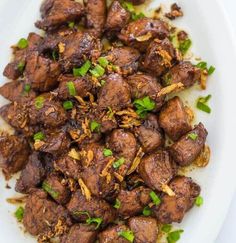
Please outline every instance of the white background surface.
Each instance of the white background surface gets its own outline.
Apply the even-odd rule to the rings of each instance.
[[[232,243],[236,242],[235,236],[236,222],[236,192],[233,201],[232,199],[231,206],[228,213],[222,228],[217,239],[215,243]],[[236,1],[234,0],[221,0],[224,5],[229,17],[234,29],[235,35],[236,33],[236,13],[235,15],[236,9]],[[232,178],[233,181],[236,178]],[[220,197],[220,193],[219,191],[219,195]]]

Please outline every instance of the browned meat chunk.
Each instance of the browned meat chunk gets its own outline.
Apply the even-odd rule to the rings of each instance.
[[[99,243],[129,243],[130,241],[121,236],[119,236],[119,233],[126,231],[129,231],[129,228],[125,225],[116,225],[114,226],[108,227],[108,228],[101,232],[98,236]]]
[[[152,114],[149,114],[145,120],[144,120],[142,125],[138,127],[135,128],[135,134],[137,137],[142,146],[144,151],[147,153],[151,152],[155,150],[164,144],[164,140],[163,135],[158,123],[158,119],[156,115]]]
[[[50,174],[43,182],[43,188],[57,203],[61,204],[65,204],[69,201],[70,197],[70,192],[66,185],[63,184],[63,178],[55,174]]]
[[[151,199],[149,195],[151,191],[151,189],[142,186],[135,188],[136,189],[130,191],[126,190],[121,190],[117,198],[117,201],[118,199],[120,203],[120,207],[117,209],[120,216],[121,215],[123,217],[127,217],[134,216],[142,212],[143,208],[148,205],[151,201]]]
[[[122,129],[115,129],[117,130],[113,130],[109,137],[107,137],[107,141],[108,147],[112,150],[114,154],[118,159],[123,159],[124,160],[122,164],[116,169],[117,173],[123,176],[125,176],[133,161],[136,155],[137,149],[137,143],[135,138],[133,134]]]
[[[92,35],[99,38],[102,35],[106,19],[106,0],[86,0],[86,8],[85,6],[86,12],[86,18],[87,22],[86,25]]]
[[[72,97],[70,94],[68,87],[68,82],[72,82],[74,85],[76,93],[76,95],[78,95],[83,98],[87,96],[88,94],[92,89],[92,81],[85,77],[86,78],[75,78],[68,75],[66,76],[64,76],[60,77],[60,83],[58,89],[57,88],[58,96],[59,98],[64,100]]]
[[[139,52],[135,49],[130,47],[116,47],[111,49],[112,50],[107,53],[107,59],[114,65],[118,66],[122,75],[128,75],[134,73],[138,68],[138,61],[140,56]]]
[[[27,62],[25,70],[26,79],[28,80],[31,85],[32,89],[43,92],[48,91],[49,91],[57,86],[58,82],[57,80],[60,74],[60,67],[58,63],[46,58],[40,56],[36,53],[35,52],[27,56]]]
[[[129,12],[124,8],[122,6],[120,2],[116,0],[115,1],[114,0],[109,8],[106,23],[105,28],[107,32],[107,35],[110,36],[118,32],[129,22],[130,16],[130,12]]]
[[[134,217],[129,219],[128,225],[130,229],[134,234],[135,239],[134,242],[137,243],[155,243],[157,242],[158,232],[158,227],[156,219],[149,217],[140,216],[138,217]]]
[[[59,171],[65,175],[69,177],[73,178],[77,180],[79,177],[81,170],[82,170],[80,162],[72,158],[66,154],[54,162],[54,167],[56,171]]]
[[[145,68],[157,76],[159,76],[163,74],[167,69],[173,66],[173,65],[176,61],[177,60],[176,51],[174,47],[170,41],[166,38],[167,39],[161,40],[155,39],[148,47],[144,60],[143,65],[144,69]]]
[[[31,188],[35,188],[40,185],[40,184],[43,180],[46,172],[43,164],[40,160],[39,158],[39,154],[36,152],[32,152],[34,153],[30,155],[29,160],[26,166],[22,171],[20,177],[17,181],[15,188],[16,191],[22,193],[28,193]]]
[[[200,193],[200,188],[197,184],[193,182],[191,178],[186,177],[182,176],[179,176],[174,179],[173,179],[169,185],[175,194],[175,196],[170,196],[166,194],[162,195],[161,201],[162,201],[160,205],[156,207],[155,211],[154,211],[158,220],[162,223],[167,224],[174,222],[181,222],[183,218],[185,213],[192,207],[194,203],[196,198]]]
[[[115,183],[114,177],[112,173],[112,168],[109,168],[109,164],[111,160],[111,157],[105,157],[103,151],[104,153],[104,147],[100,145],[95,143],[91,143],[83,148],[82,152],[83,156],[82,155],[81,161],[83,164],[83,168],[80,176],[92,194],[100,198],[109,199],[115,197],[119,188]],[[108,175],[103,171],[107,171]]]
[[[167,86],[173,84],[181,82],[186,88],[193,86],[195,83],[200,82],[201,74],[201,70],[198,68],[194,66],[188,61],[184,61],[174,66],[166,73],[162,79],[163,79],[163,85]]]
[[[63,223],[63,225],[71,225],[71,221],[68,214],[67,210],[61,206],[47,199],[47,194],[41,190],[32,191],[27,200],[24,212],[23,223],[25,228],[30,234],[35,235],[43,234],[52,230],[60,219]]]
[[[67,119],[66,112],[63,108],[60,102],[51,100],[51,99],[42,95],[37,97],[30,103],[29,108],[29,113],[30,123],[31,125],[42,124],[47,127],[57,127],[64,124],[65,123]]]
[[[130,89],[128,85],[119,74],[111,74],[106,78],[106,82],[105,84],[101,89],[98,99],[98,104],[99,108],[103,109],[107,109],[109,107],[113,110],[119,110],[128,106],[131,102],[131,100]]]
[[[77,191],[73,194],[71,199],[67,205],[67,207],[71,214],[76,220],[80,222],[84,222],[88,219],[88,215],[93,218],[94,217],[103,219],[102,220],[102,224],[105,225],[114,221],[115,217],[115,212],[113,208],[105,201],[104,200],[93,197],[89,200],[86,200],[86,199],[83,195],[79,189],[78,191]],[[83,213],[86,212],[87,214]]]
[[[63,236],[60,242],[63,243],[94,243],[96,240],[97,233],[93,226],[81,224],[76,224],[72,226],[67,234]]]
[[[123,41],[126,44],[134,47],[141,51],[146,51],[146,49],[150,42],[155,38],[163,39],[169,36],[169,29],[168,25],[164,22],[160,20],[156,20],[148,18],[144,18],[131,22],[122,29],[120,34],[118,35],[119,39]]]
[[[145,157],[144,156],[139,165],[138,171],[140,175],[146,184],[151,188],[155,190],[162,191],[162,186],[169,183],[169,182],[173,177],[175,174],[175,168],[173,163],[170,157],[168,152],[164,150],[160,150],[158,151]]]
[[[13,102],[15,101],[18,102],[27,102],[27,101],[32,99],[35,98],[36,94],[31,88],[30,84],[26,84],[25,82],[21,81],[14,81],[6,83],[1,87],[0,88],[0,95],[1,95],[5,98]]]
[[[180,98],[176,96],[168,101],[161,110],[159,117],[159,121],[160,125],[171,139],[175,141],[179,139],[181,136],[185,134],[192,129],[187,112],[186,111],[183,103]]]
[[[182,13],[181,7],[180,7],[175,3],[171,5],[171,10],[170,12],[165,14],[166,17],[172,20],[173,20],[178,17],[182,17],[183,15],[183,11]]]
[[[45,0],[41,7],[41,15],[43,19],[35,23],[36,27],[46,30],[52,29],[64,24],[68,23],[70,21],[79,20],[82,15],[83,15],[84,11],[83,6],[79,3],[75,1],[71,0]]]
[[[208,133],[203,124],[201,123],[200,123],[194,127],[194,129],[183,136],[175,143],[170,147],[170,153],[173,158],[178,164],[182,166],[186,166],[192,163],[199,155],[203,149],[205,144],[206,138]]]
[[[19,66],[19,61],[14,61],[12,62],[7,64],[7,65],[4,70],[3,75],[8,78],[11,79],[15,80],[21,76],[22,74],[21,69],[20,71],[18,64]]]
[[[17,136],[13,135],[1,134],[0,139],[0,168],[2,168],[4,175],[5,173],[6,178],[8,178],[13,174],[21,170],[26,164],[28,160],[28,157],[30,153],[30,148],[27,142],[23,136]]]
[[[132,98],[135,99],[144,98],[145,96],[149,96],[151,99],[155,101],[156,105],[156,110],[159,110],[162,105],[163,105],[164,101],[164,97],[158,97],[158,93],[159,93],[161,89],[161,85],[160,85],[155,77],[147,74],[139,73],[137,73],[132,75],[127,78],[127,81],[130,86]]]

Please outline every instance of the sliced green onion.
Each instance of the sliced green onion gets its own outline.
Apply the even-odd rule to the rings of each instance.
[[[42,185],[42,187],[53,199],[57,199],[59,195],[59,192],[56,191],[52,189],[52,188],[48,183],[44,181]]]
[[[102,87],[103,86],[104,86],[106,82],[105,80],[101,80],[100,82]]]
[[[208,70],[208,75],[210,75],[214,73],[215,69],[215,67],[211,66],[210,66]]]
[[[203,197],[199,196],[198,196],[195,201],[195,205],[199,207],[202,206],[203,202],[204,202]]]
[[[116,199],[115,203],[113,207],[117,209],[119,209],[121,207],[121,203],[119,199]]]
[[[18,69],[20,73],[24,73],[23,72],[25,68],[25,62],[24,61],[20,61],[17,66],[17,70]]]
[[[23,218],[24,214],[24,208],[21,206],[19,207],[18,208],[15,212],[14,214],[18,221],[21,222]]]
[[[207,63],[203,61],[200,62],[195,66],[203,70],[207,69]]]
[[[211,113],[211,109],[207,104],[207,103],[211,97],[211,95],[209,95],[205,97],[199,97],[197,101],[197,107],[198,109],[203,111],[207,113]]]
[[[93,218],[89,217],[86,221],[86,223],[90,225],[90,224],[95,223],[97,224],[95,229],[98,229],[102,223],[103,219],[101,218]]]
[[[24,92],[29,93],[31,89],[31,88],[30,84],[25,84],[24,87]]]
[[[86,75],[89,70],[91,66],[91,62],[88,60],[79,68],[73,68],[73,74],[75,77],[82,76],[82,77]]]
[[[155,107],[155,102],[152,100],[147,96],[141,99],[136,99],[133,103],[136,108],[137,108],[136,112],[141,118],[145,118],[147,114],[148,111],[152,111]]]
[[[35,141],[40,140],[44,140],[45,138],[45,134],[44,136],[43,132],[39,132],[35,134],[34,135],[33,137]]]
[[[168,233],[171,231],[172,227],[172,225],[168,224],[164,224],[166,225],[163,225],[161,229],[163,232]]]
[[[102,67],[106,68],[106,67],[109,63],[107,59],[104,57],[100,57],[98,58],[98,62]]]
[[[139,13],[137,13],[133,12],[131,15],[132,20],[135,20],[133,21],[140,19],[141,19],[147,16],[143,15],[145,14],[141,12]]]
[[[180,42],[179,47],[180,48],[178,48],[183,55],[185,55],[191,46],[192,45],[192,41],[190,39],[186,39],[186,40]]]
[[[134,238],[134,233],[131,231],[120,231],[122,232],[118,232],[118,236],[120,236],[124,238],[130,242],[133,242],[135,237]]]
[[[24,49],[28,47],[28,40],[24,39],[26,38],[22,38],[18,41],[17,46],[19,49]]]
[[[100,130],[101,124],[97,122],[95,120],[91,122],[90,125],[90,129],[92,132],[96,131],[94,132],[99,132]]]
[[[149,206],[145,206],[147,207],[144,207],[143,212],[142,212],[144,216],[150,216],[152,211],[151,210]]]
[[[129,11],[130,12],[134,12],[135,10],[133,4],[130,2],[126,2],[125,0],[122,4],[122,7]]]
[[[149,194],[154,204],[157,206],[161,203],[161,200],[158,196],[154,191],[151,191],[150,194]]]
[[[72,96],[76,96],[76,90],[73,82],[72,81],[68,81],[70,82],[67,82],[67,86],[69,94]]]
[[[69,28],[74,28],[75,24],[75,22],[69,22],[68,25]]]
[[[167,239],[168,243],[174,243],[176,242],[180,239],[181,233],[185,232],[182,230],[175,230],[177,231],[173,231],[168,234]]]
[[[36,96],[35,102],[35,106],[37,109],[41,109],[44,105],[44,101],[45,101],[44,97],[40,96],[38,96],[37,98]]]
[[[118,169],[123,163],[124,165],[125,159],[123,157],[117,160],[113,163],[113,168]]]
[[[104,148],[103,152],[104,156],[109,157],[107,156],[112,156],[113,154],[112,150],[105,148]]]
[[[73,108],[73,104],[72,101],[66,101],[63,103],[63,107],[65,110],[69,110]]]
[[[93,68],[95,69],[90,70],[90,72],[93,76],[97,78],[104,75],[105,71],[105,69],[101,66],[98,64]]]
[[[190,133],[186,136],[189,138],[195,141],[198,137],[198,134],[194,133]]]

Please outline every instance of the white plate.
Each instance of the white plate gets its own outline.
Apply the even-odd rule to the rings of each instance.
[[[202,94],[212,94],[213,97],[210,103],[213,112],[209,115],[199,112],[197,114],[197,119],[205,124],[209,132],[208,143],[212,150],[211,162],[206,169],[194,171],[192,175],[197,182],[201,185],[204,199],[204,205],[200,208],[195,208],[188,213],[183,221],[178,227],[184,229],[185,231],[181,239],[181,243],[209,243],[213,242],[217,235],[222,224],[235,188],[235,169],[236,169],[234,152],[236,116],[235,99],[235,81],[236,57],[232,34],[229,23],[222,7],[216,0],[180,0],[179,3],[182,7],[185,14],[184,18],[175,22],[179,26],[189,31],[193,44],[193,51],[200,56],[210,64],[216,66],[216,71],[210,79],[208,83],[208,89]],[[39,18],[39,12],[40,0],[0,0],[0,40],[0,51],[1,55],[0,64],[1,71],[7,63],[10,57],[10,51],[9,46],[15,43],[22,37],[27,36],[28,32],[35,30],[34,25],[35,20]],[[5,189],[5,182],[1,175],[0,182],[0,213],[1,217],[0,222],[0,243],[10,242],[19,243],[23,243],[35,242],[33,238],[23,232],[12,215],[16,207],[6,203],[6,198],[17,194],[13,190]],[[199,94],[193,91],[190,98],[190,103],[194,105],[194,101]],[[156,0],[151,6],[157,6],[162,2],[167,2]],[[6,101],[0,98],[0,104],[4,104]],[[1,83],[5,82],[5,78],[1,77]],[[14,189],[14,179],[10,183]]]

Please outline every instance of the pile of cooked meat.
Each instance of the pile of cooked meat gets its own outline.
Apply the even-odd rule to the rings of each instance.
[[[2,132],[0,138],[0,165],[6,178],[20,171],[20,175],[15,187],[16,191],[27,195],[22,222],[26,231],[35,236],[42,242],[57,237],[61,243],[81,242],[86,243],[94,242],[107,243],[123,242],[152,243],[157,242],[158,232],[158,225],[181,222],[186,212],[191,209],[200,193],[200,187],[189,177],[179,174],[180,169],[193,163],[204,150],[207,132],[202,123],[192,125],[192,115],[179,96],[172,95],[180,89],[187,89],[201,80],[201,70],[190,62],[184,60],[183,55],[171,42],[171,27],[167,22],[156,18],[149,18],[132,10],[132,6],[143,3],[143,0],[132,0],[132,3],[114,0],[108,8],[105,0],[87,0],[84,4],[71,0],[45,0],[40,8],[42,18],[34,25],[45,32],[43,36],[31,32],[27,39],[21,39],[13,48],[14,59],[5,67],[4,75],[11,80],[0,88],[0,94],[11,102],[0,108],[0,115],[14,130],[14,134]]]

